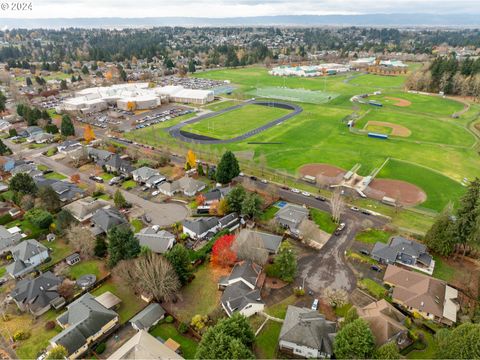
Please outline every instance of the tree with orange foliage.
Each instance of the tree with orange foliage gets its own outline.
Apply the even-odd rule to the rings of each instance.
[[[218,211],[219,200],[215,200],[210,204],[209,213],[211,215],[217,215]]]
[[[72,183],[78,184],[80,181],[80,175],[78,174],[75,174],[71,175],[70,179]]]
[[[212,260],[213,264],[224,267],[229,266],[234,264],[237,258],[236,253],[232,250],[232,246],[235,239],[235,235],[224,235],[217,239],[215,243],[212,248]]]
[[[107,71],[105,75],[105,79],[107,80],[111,80],[113,76],[112,72],[111,71]]]
[[[199,194],[196,198],[196,202],[197,206],[201,206],[203,205],[205,201],[205,196],[204,198],[203,194]]]
[[[96,139],[96,137],[93,128],[90,126],[92,125],[87,124],[84,130],[84,139],[87,143],[88,144],[92,141]]]
[[[195,168],[196,164],[196,157],[195,153],[191,150],[188,150],[187,154],[187,158],[186,161],[188,165],[189,169],[191,169]]]
[[[130,111],[135,111],[136,109],[136,103],[134,101],[131,101],[127,102],[127,110]]]

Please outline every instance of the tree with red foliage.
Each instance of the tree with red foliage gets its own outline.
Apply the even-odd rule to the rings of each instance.
[[[205,202],[205,198],[203,194],[199,194],[196,198],[196,202],[197,206],[202,206]]]
[[[215,243],[212,248],[212,262],[217,265],[224,267],[225,266],[233,265],[235,262],[237,257],[236,253],[232,250],[232,246],[235,239],[235,235],[224,235],[217,239]]]

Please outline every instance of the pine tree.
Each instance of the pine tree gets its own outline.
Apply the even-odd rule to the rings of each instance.
[[[477,232],[476,227],[478,223],[478,207],[480,207],[480,179],[477,178],[469,184],[467,191],[461,199],[459,207],[457,211],[457,216],[455,229],[456,241],[464,246],[464,256],[466,252],[468,244],[476,243],[480,240],[475,236]]]
[[[223,155],[217,168],[216,179],[219,183],[225,184],[229,183],[232,179],[236,177],[240,174],[240,170],[238,162],[234,154],[230,151],[226,151]]]
[[[68,115],[64,115],[62,116],[61,127],[61,134],[64,136],[74,136],[75,134],[75,129],[73,124],[69,116]]]
[[[430,250],[443,256],[448,256],[454,251],[455,247],[456,239],[454,235],[454,224],[452,221],[452,216],[450,211],[450,207],[447,207],[437,218],[435,222],[425,235],[424,242]]]

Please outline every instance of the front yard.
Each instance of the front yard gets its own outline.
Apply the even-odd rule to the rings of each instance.
[[[163,322],[154,327],[150,332],[152,336],[159,337],[165,341],[170,338],[177,342],[181,347],[182,354],[185,359],[193,359],[197,350],[198,342],[192,338],[185,335],[181,335],[173,323],[167,323]]]
[[[365,278],[358,281],[358,286],[363,289],[367,291],[371,295],[378,299],[381,299],[385,297],[387,291],[384,287],[373,280],[368,278]]]
[[[65,175],[56,172],[47,173],[47,174],[43,176],[47,179],[59,180],[63,180],[67,178]]]
[[[374,244],[377,242],[388,243],[389,240],[392,235],[391,233],[382,230],[376,229],[368,229],[357,233],[355,240],[363,243],[370,244]]]
[[[124,181],[121,186],[125,190],[129,190],[135,188],[137,184],[134,180],[126,180],[128,181]]]
[[[332,221],[331,215],[327,212],[320,210],[316,209],[312,209],[311,208],[310,213],[312,219],[317,225],[320,229],[330,234],[331,234],[336,230],[337,226],[333,220]]]

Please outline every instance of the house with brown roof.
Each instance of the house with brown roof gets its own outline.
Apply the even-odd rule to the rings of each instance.
[[[394,342],[399,345],[401,345],[407,340],[408,330],[403,323],[407,317],[385,300],[383,298],[382,300],[371,303],[362,308],[357,308],[357,312],[360,318],[361,318],[368,322],[376,341],[376,345],[380,346],[388,342]]]
[[[403,268],[388,264],[383,281],[393,288],[392,295],[393,301],[398,304],[406,310],[413,313],[417,313],[426,319],[435,321],[450,325],[457,321],[457,313],[459,309],[459,305],[457,301],[458,295],[458,291],[452,287],[448,286],[446,282],[423,274],[407,270]]]

